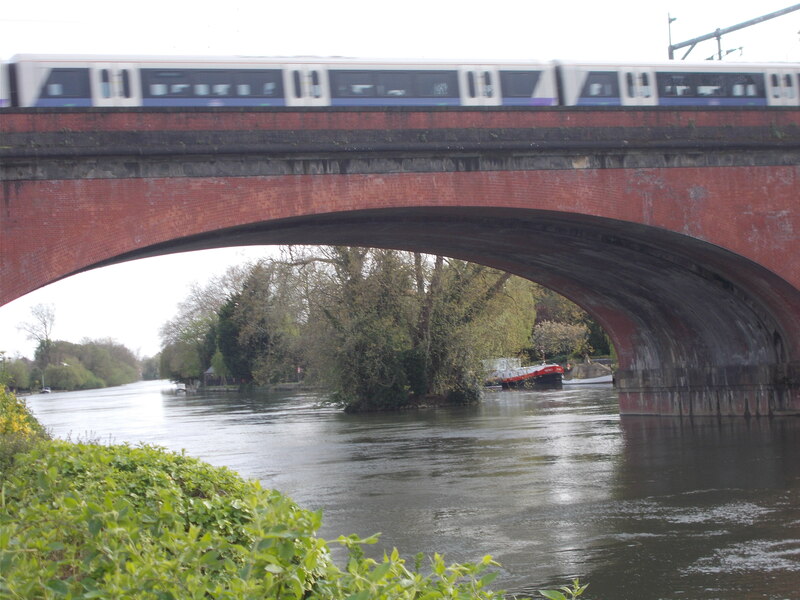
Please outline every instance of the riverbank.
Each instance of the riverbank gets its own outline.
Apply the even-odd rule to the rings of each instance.
[[[243,480],[227,468],[214,467],[196,459],[152,447],[110,446],[54,441],[31,435],[31,445],[15,455],[0,473],[2,500],[0,507],[0,594],[18,598],[85,597],[158,599],[199,597],[262,598],[399,600],[403,598],[502,599],[504,594],[485,589],[494,577],[487,569],[499,566],[486,556],[480,563],[445,566],[443,556],[432,556],[429,576],[407,566],[396,550],[379,561],[366,558],[361,547],[376,540],[342,536],[337,542],[349,550],[347,571],[335,566],[328,543],[315,535],[321,524],[321,513],[304,510],[279,492],[262,489],[258,483]],[[10,432],[0,431],[0,453],[13,438]]]

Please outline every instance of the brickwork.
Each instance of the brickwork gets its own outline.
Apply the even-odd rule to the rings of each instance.
[[[324,243],[363,244],[434,252],[484,262],[539,281],[578,301],[600,321],[613,338],[620,357],[623,413],[773,414],[800,410],[800,267],[794,259],[800,249],[799,120],[796,111],[500,111],[108,111],[19,111],[0,118],[0,169],[3,203],[0,224],[0,302],[4,303],[55,280],[94,266],[179,250],[257,243]]]

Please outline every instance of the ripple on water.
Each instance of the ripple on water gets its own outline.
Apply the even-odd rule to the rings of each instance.
[[[702,557],[682,572],[686,574],[712,574],[741,573],[751,571],[760,573],[782,571],[796,572],[800,571],[800,540],[795,539],[787,540],[753,540],[734,544],[715,550],[711,556]]]

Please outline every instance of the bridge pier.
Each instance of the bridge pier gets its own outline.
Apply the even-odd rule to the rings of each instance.
[[[616,380],[620,396],[620,414],[633,415],[770,417],[775,416],[800,415],[800,364],[792,364],[691,368],[678,368],[640,371],[622,370],[617,372]]]

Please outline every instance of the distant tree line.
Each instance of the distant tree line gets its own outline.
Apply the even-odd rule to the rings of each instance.
[[[33,360],[22,358],[4,361],[3,366],[6,376],[7,385],[14,390],[36,390],[44,386],[59,390],[73,390],[99,388],[120,385],[140,380],[142,375],[140,360],[126,347],[112,340],[84,340],[81,344],[48,339],[39,343]]]
[[[577,306],[530,281],[480,265],[441,257],[387,250],[346,247],[284,248],[280,259],[268,259],[232,269],[204,287],[195,286],[175,317],[162,327],[161,375],[177,381],[206,380],[214,383],[262,385],[300,380],[320,384],[331,390],[333,399],[351,410],[394,408],[435,400],[466,403],[478,398],[483,381],[482,360],[502,356],[527,356],[530,360],[608,351],[608,343],[602,331]]]

